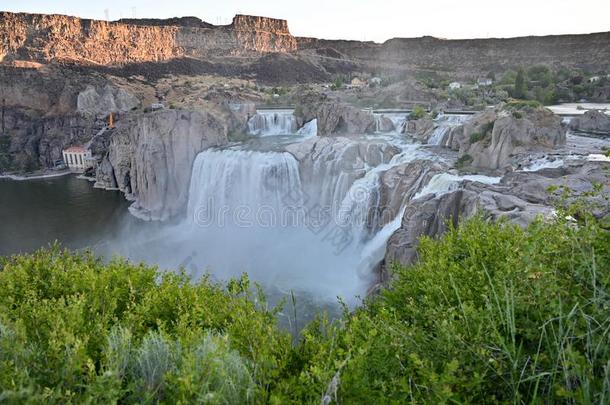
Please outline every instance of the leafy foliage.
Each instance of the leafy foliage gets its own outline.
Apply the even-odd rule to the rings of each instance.
[[[319,350],[311,352],[310,364],[304,370],[317,370],[319,380],[331,381],[336,373],[341,374],[338,395],[340,403],[374,403],[382,398],[385,403],[608,403],[610,347],[608,305],[610,281],[610,233],[589,217],[577,223],[559,217],[553,224],[535,222],[527,230],[505,223],[490,223],[476,217],[437,241],[429,239],[421,240],[420,263],[410,268],[394,267],[396,278],[391,288],[345,319],[345,326],[334,330],[332,337],[322,338],[323,343],[313,343],[324,331],[308,332],[305,347],[312,344]],[[325,390],[311,381],[312,387],[321,397]]]
[[[275,313],[264,308],[264,300],[251,296],[247,278],[232,281],[226,290],[203,279],[193,284],[184,274],[159,274],[155,269],[116,260],[106,264],[88,254],[70,254],[55,247],[35,254],[0,259],[0,334],[0,386],[4,400],[19,402],[26,397],[36,402],[84,402],[92,400],[116,402],[192,401],[208,398],[205,402],[218,403],[253,402],[257,398],[264,398],[282,369],[282,362],[290,348],[290,336],[276,328]]]
[[[576,205],[568,211],[560,211],[554,220],[538,220],[525,229],[502,221],[493,223],[476,216],[437,240],[425,238],[420,241],[420,261],[412,267],[395,266],[392,287],[369,299],[363,307],[333,322],[321,315],[302,329],[300,340],[293,345],[289,335],[277,329],[275,312],[268,310],[262,296],[252,296],[247,278],[230,281],[225,289],[204,279],[194,283],[181,274],[160,274],[154,269],[117,260],[106,264],[88,254],[72,254],[55,248],[0,261],[0,402],[191,403],[233,404],[238,403],[490,403],[607,403],[610,384],[610,230],[586,213],[586,207]]]
[[[413,109],[409,116],[410,121],[411,120],[416,120],[424,118],[428,115],[427,111],[422,106],[418,105],[413,108]]]

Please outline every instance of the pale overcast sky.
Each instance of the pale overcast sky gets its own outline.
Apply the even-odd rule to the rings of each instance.
[[[516,36],[597,32],[610,31],[610,0],[460,0],[375,0],[308,0],[300,1],[278,0],[197,0],[181,1],[103,0],[99,1],[79,0],[46,1],[38,0],[1,0],[0,9],[4,11],[69,14],[88,18],[105,19],[107,9],[111,19],[132,17],[163,18],[178,16],[196,16],[211,23],[228,23],[235,13],[258,15],[287,19],[292,33],[299,36],[310,36],[319,38],[369,40],[381,42],[393,37],[416,37],[427,35],[445,38],[512,37]]]

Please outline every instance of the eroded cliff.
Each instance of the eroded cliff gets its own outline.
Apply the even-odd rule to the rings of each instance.
[[[237,15],[230,26],[215,26],[200,24],[181,25],[170,22],[165,25],[150,23],[129,24],[122,22],[107,22],[60,15],[46,15],[0,12],[0,61],[22,60],[43,62],[56,61],[67,61],[82,64],[107,65],[165,61],[182,57],[204,58],[216,56],[242,55],[273,52],[292,52],[297,50],[297,40],[289,33],[287,21],[268,18]]]

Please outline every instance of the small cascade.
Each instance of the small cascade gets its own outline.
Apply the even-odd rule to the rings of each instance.
[[[436,127],[434,131],[428,140],[427,144],[430,145],[441,146],[445,146],[447,143],[447,136],[453,128],[457,127],[467,121],[467,119],[471,116],[467,115],[440,115],[436,120]]]
[[[443,145],[446,138],[447,133],[451,130],[451,126],[439,126],[434,129],[434,130],[427,143],[430,145],[440,146]]]
[[[481,175],[467,175],[461,176],[449,173],[442,173],[434,176],[425,187],[424,187],[412,198],[415,199],[430,194],[434,194],[437,196],[445,194],[455,190],[458,188],[460,183],[464,181],[469,181],[478,182],[486,184],[497,184],[501,181],[502,177],[493,177]]]
[[[544,169],[553,168],[558,168],[564,166],[565,163],[563,159],[551,159],[548,157],[541,157],[543,158],[538,158],[531,161],[528,165],[521,169],[521,171],[526,172],[536,172]]]
[[[396,155],[387,163],[381,164],[369,170],[364,177],[354,181],[334,213],[336,223],[341,227],[348,228],[357,243],[368,243],[371,238],[377,238],[377,231],[384,229],[388,233],[388,224],[384,224],[379,215],[382,211],[381,186],[381,176],[387,171],[394,167],[408,163],[422,157],[424,152],[418,150],[416,146],[405,147],[401,153]],[[386,239],[391,235],[391,231]]]
[[[301,128],[297,131],[297,135],[299,135],[307,138],[317,136],[317,119],[314,119],[304,124],[302,128]]]
[[[297,135],[297,122],[292,110],[257,110],[257,114],[252,117],[248,122],[248,131],[251,135],[260,136]]]
[[[403,131],[407,121],[407,113],[374,113],[375,125],[375,133],[400,133]]]

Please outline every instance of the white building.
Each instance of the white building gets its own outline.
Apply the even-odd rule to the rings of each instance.
[[[452,90],[456,90],[462,88],[461,83],[457,82],[451,82],[449,85],[449,89]]]
[[[77,172],[83,172],[89,168],[93,167],[94,159],[92,158],[91,151],[81,146],[73,146],[63,151],[63,158],[65,163],[69,168],[71,170]]]

